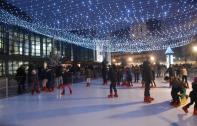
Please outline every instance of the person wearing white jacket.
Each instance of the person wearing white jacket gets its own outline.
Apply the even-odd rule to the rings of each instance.
[[[185,66],[184,65],[181,71],[182,71],[182,80],[185,84],[186,83],[188,89],[189,87],[189,85],[187,79],[188,74],[187,70]]]

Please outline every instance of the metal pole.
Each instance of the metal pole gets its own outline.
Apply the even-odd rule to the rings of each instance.
[[[6,77],[5,81],[6,79],[6,97],[8,97],[8,78]]]

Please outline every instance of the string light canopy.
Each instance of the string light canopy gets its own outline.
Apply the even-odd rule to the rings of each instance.
[[[7,11],[2,7],[0,10],[0,21],[8,24],[17,25],[47,36],[84,47],[92,49],[97,49],[98,46],[104,50],[102,51],[117,52],[137,52],[157,50],[165,49],[169,46],[173,48],[185,45],[191,42],[192,38],[197,34],[197,0],[7,0],[0,4],[5,7],[5,2],[14,5],[29,16],[22,18],[18,17],[16,12],[14,14],[10,12],[17,11],[14,8]]]

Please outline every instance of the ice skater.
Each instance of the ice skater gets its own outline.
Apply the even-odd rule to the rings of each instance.
[[[146,103],[150,103],[155,99],[151,97],[150,94],[150,86],[152,78],[152,75],[150,63],[148,60],[147,58],[147,60],[143,62],[142,79],[143,78],[144,83],[145,87],[144,96],[144,102]]]
[[[91,66],[88,66],[85,71],[86,83],[86,87],[90,87],[92,75],[92,71],[90,67]]]
[[[40,93],[40,88],[38,78],[38,73],[36,69],[34,67],[31,72],[31,78],[32,92],[31,92],[33,96],[35,91],[37,92],[35,93]]]
[[[114,65],[112,65],[109,70],[109,78],[111,83],[110,86],[110,95],[109,93],[108,98],[118,97],[116,86],[117,80],[117,73],[116,66]],[[114,90],[114,95],[113,93]]]
[[[155,78],[155,71],[153,65],[151,68],[152,75],[151,86],[151,87],[155,88],[156,87]]]
[[[63,88],[61,95],[65,95],[65,88],[66,86],[69,90],[70,96],[72,94],[72,90],[71,86],[72,82],[72,74],[69,69],[66,69],[64,73],[63,74],[63,83],[62,90]]]
[[[192,84],[192,91],[191,91],[189,96],[190,98],[190,103],[189,103],[182,108],[185,112],[186,113],[188,113],[188,108],[195,103],[194,108],[193,116],[194,115],[196,115],[197,117],[197,76],[196,78],[195,76],[194,81]]]
[[[171,87],[172,87],[171,91],[172,101],[171,100],[170,105],[175,106],[173,107],[177,107],[181,105],[180,102],[180,97],[179,99],[180,95],[181,91],[182,93],[182,88],[181,83],[183,83],[179,80],[180,79],[176,77],[172,77],[171,80]]]

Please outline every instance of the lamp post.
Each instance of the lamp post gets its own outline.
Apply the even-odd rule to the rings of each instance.
[[[193,52],[196,53],[197,53],[197,45],[193,46]],[[197,64],[197,57],[195,59]],[[195,56],[196,56],[196,55],[195,54]]]
[[[166,54],[167,66],[168,67],[171,65],[169,64],[173,64],[173,55],[174,53],[170,47],[168,47],[165,53]]]

